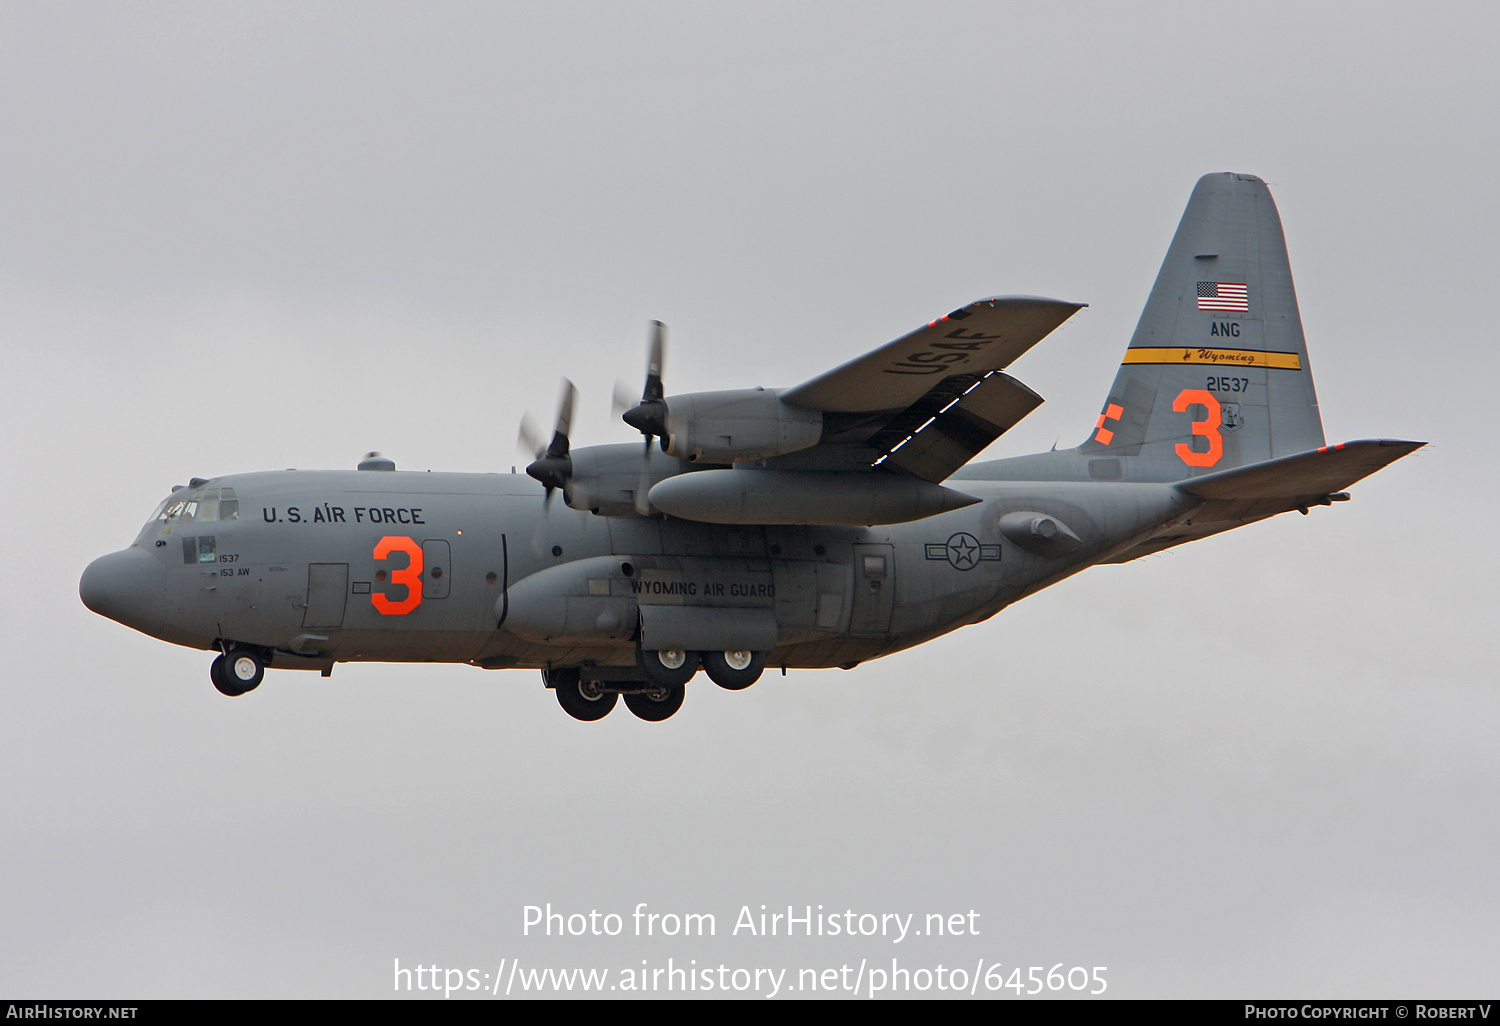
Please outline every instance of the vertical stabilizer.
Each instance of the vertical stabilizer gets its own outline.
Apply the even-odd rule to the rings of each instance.
[[[1324,437],[1280,219],[1266,183],[1250,174],[1219,173],[1203,176],[1196,185],[1099,418],[1081,451],[1090,456],[1134,457],[1127,478],[1175,480],[1252,464],[1321,447]]]

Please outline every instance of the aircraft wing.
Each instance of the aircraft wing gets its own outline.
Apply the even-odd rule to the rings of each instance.
[[[922,398],[940,379],[953,374],[978,374],[1003,369],[1065,321],[1084,305],[1039,297],[1007,296],[979,300],[960,308],[872,352],[781,393],[783,402],[828,413],[865,413],[904,410]]]
[[[1426,444],[1413,441],[1380,439],[1353,441],[1179,482],[1178,490],[1205,501],[1184,524],[1170,527],[1103,562],[1120,563],[1295,509],[1326,504],[1339,492]]]
[[[824,438],[814,447],[765,461],[769,469],[864,470],[872,466],[935,483],[943,481],[1043,402],[1041,397],[1002,370],[1085,305],[1038,297],[1012,296],[987,298],[966,305],[874,351],[778,395],[789,405],[823,412]]]

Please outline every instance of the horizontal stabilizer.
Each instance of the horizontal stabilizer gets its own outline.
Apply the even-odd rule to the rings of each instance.
[[[1175,487],[1185,495],[1205,500],[1184,522],[1169,526],[1102,562],[1122,563],[1293,510],[1306,512],[1309,507],[1331,504],[1345,489],[1427,443],[1397,440],[1361,440],[1318,449],[1179,482]]]
[[[1196,497],[1211,500],[1243,500],[1288,499],[1337,493],[1426,444],[1422,442],[1380,439],[1353,441],[1199,477],[1177,484],[1180,490]]]
[[[1030,296],[1005,296],[975,301],[849,363],[781,393],[782,401],[802,408],[841,413],[867,413],[905,409],[931,389],[934,382],[952,374],[979,374],[1006,367],[1074,314],[1083,304]]]

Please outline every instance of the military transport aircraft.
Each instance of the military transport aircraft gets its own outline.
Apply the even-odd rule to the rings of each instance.
[[[1379,439],[1326,445],[1279,217],[1266,184],[1252,175],[1215,173],[1198,181],[1102,410],[1087,439],[1076,448],[971,465],[969,461],[1043,402],[1004,369],[1078,310],[1082,304],[1015,295],[973,301],[880,348],[795,387],[664,394],[660,324],[652,341],[644,395],[623,417],[645,442],[571,448],[572,388],[566,386],[554,433],[524,475],[402,472],[373,452],[352,471],[286,471],[195,479],[172,490],[129,548],[96,559],[81,576],[80,597],[90,609],[164,641],[217,652],[209,676],[222,694],[239,696],[259,686],[266,667],[322,671],[344,661],[462,662],[485,668],[537,668],[566,712],[582,721],[603,718],[621,696],[638,718],[661,721],[677,711],[697,670],[725,689],[745,689],[768,668],[851,667],[987,619],[1011,603],[1092,565],[1127,561],[1275,515],[1347,499],[1345,488],[1425,443]]]

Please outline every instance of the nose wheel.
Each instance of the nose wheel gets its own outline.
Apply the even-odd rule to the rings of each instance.
[[[264,677],[264,664],[254,652],[243,648],[236,648],[216,657],[210,668],[211,681],[219,692],[229,697],[238,697],[258,687]]]

